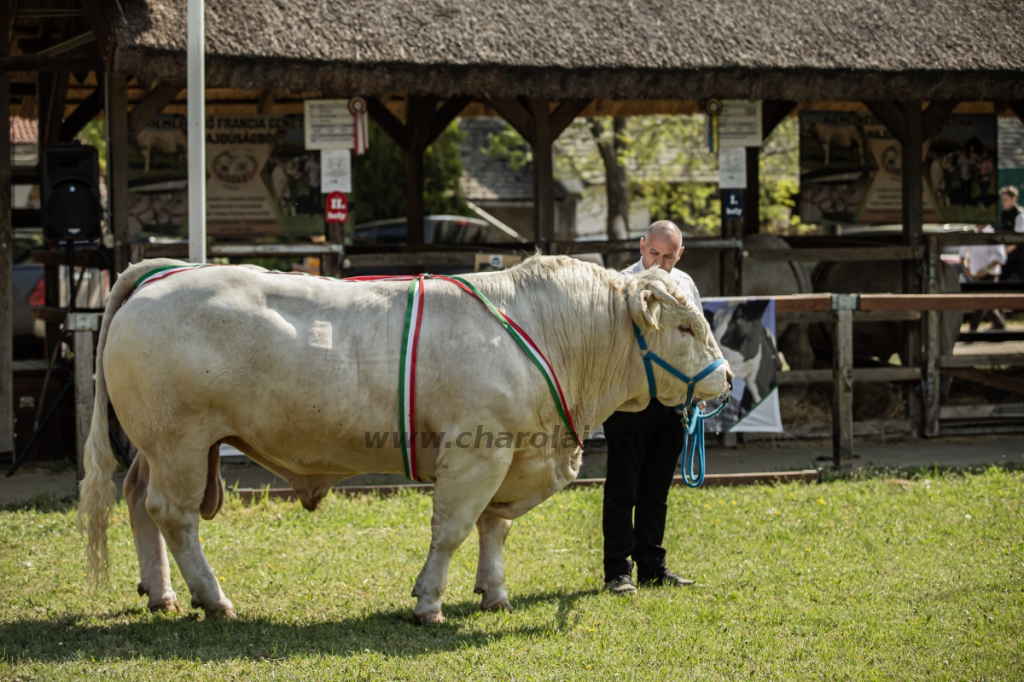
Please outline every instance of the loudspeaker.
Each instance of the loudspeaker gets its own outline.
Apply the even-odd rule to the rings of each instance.
[[[102,209],[99,191],[99,175],[98,156],[96,148],[75,143],[51,148],[43,152],[40,164],[40,176],[42,217],[45,237],[52,240],[77,240],[86,241],[98,238],[101,234]]]

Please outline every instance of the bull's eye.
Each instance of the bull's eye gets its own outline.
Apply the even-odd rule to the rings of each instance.
[[[678,327],[679,331],[683,334],[691,334],[692,336],[692,330],[690,326],[685,324]]]

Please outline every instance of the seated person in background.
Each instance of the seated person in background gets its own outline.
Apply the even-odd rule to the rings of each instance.
[[[1003,267],[1007,262],[1007,246],[999,244],[962,246],[959,252],[965,276],[970,281],[979,281],[988,279],[992,281],[998,281]],[[971,330],[975,331],[986,316],[993,321],[993,329],[1005,329],[1005,320],[1001,310],[975,311],[968,316]],[[990,225],[975,225],[975,231],[982,233],[995,233],[994,228]]]

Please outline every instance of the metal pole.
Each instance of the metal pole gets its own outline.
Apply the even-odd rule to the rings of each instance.
[[[188,131],[189,261],[196,263],[206,263],[206,240],[205,107],[205,65],[204,0],[187,0],[188,35],[187,40],[187,93]]]

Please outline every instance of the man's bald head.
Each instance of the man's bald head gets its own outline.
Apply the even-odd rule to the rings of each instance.
[[[643,265],[645,269],[657,266],[669,273],[683,253],[681,230],[672,222],[667,220],[660,220],[651,224],[645,237],[640,239],[640,249]]]

